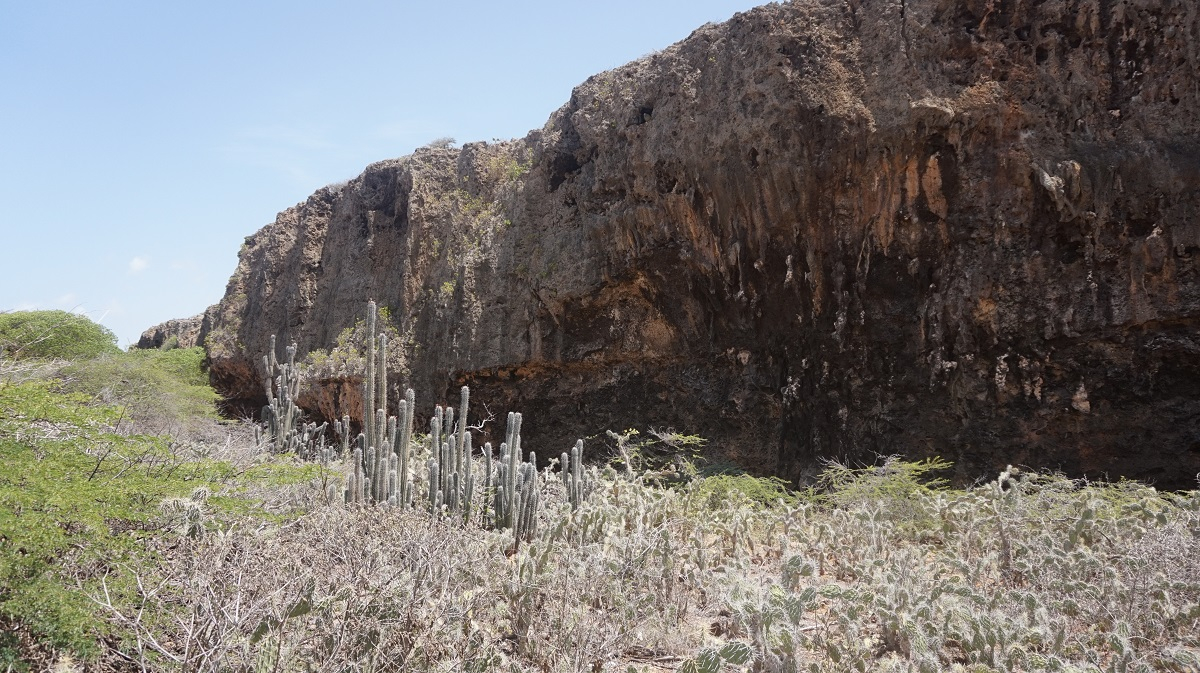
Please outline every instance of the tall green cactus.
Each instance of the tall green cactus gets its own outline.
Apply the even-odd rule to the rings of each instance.
[[[368,303],[367,334],[366,332],[367,345],[366,370],[363,384],[364,388],[363,430],[369,442],[373,442],[376,436],[374,426],[376,382],[376,321],[377,307],[373,300]]]
[[[354,455],[354,470],[348,477],[347,502],[362,503],[382,503],[406,506],[410,503],[411,493],[408,471],[409,448],[408,443],[411,432],[412,390],[408,391],[408,398],[401,406],[401,413],[404,420],[402,429],[397,429],[397,418],[387,416],[387,334],[376,333],[378,311],[375,302],[371,301],[368,305],[366,357],[363,384],[363,400],[362,433],[359,437],[359,446]],[[345,448],[349,432],[349,418],[345,417],[337,426]]]
[[[501,459],[496,478],[493,497],[494,522],[497,527],[507,527],[512,529],[514,534],[514,545],[519,546],[521,542],[529,540],[536,534],[537,518],[541,500],[539,479],[536,464],[536,453],[530,452],[528,461],[521,460],[521,438],[520,434],[522,414],[513,412],[508,415],[506,434],[507,441],[501,444]]]
[[[397,486],[399,490],[397,504],[402,507],[409,507],[412,502],[412,478],[410,473],[411,441],[413,417],[413,411],[415,404],[415,395],[413,389],[407,389],[405,399],[400,404],[400,413],[401,417],[399,430],[393,449],[393,453],[398,456],[398,469]]]
[[[349,444],[351,432],[350,427],[350,419],[348,415],[344,415],[341,421],[335,421],[334,426],[334,431],[338,436],[341,442],[340,454],[343,459],[349,458]]]

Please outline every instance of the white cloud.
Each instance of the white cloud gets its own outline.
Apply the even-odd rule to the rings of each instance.
[[[74,292],[69,292],[55,299],[54,303],[59,306],[74,305],[78,303],[78,297]]]
[[[129,274],[135,274],[139,273],[147,268],[149,264],[148,258],[136,256],[129,262]]]

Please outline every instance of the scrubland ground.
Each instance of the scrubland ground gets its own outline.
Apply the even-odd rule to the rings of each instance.
[[[670,474],[593,466],[584,501],[573,508],[555,462],[536,476],[542,500],[535,530],[524,541],[484,521],[482,487],[469,514],[342,502],[347,460],[312,463],[260,449],[249,425],[217,420],[196,349],[106,355],[76,362],[0,359],[0,670],[195,671],[1041,671],[1200,671],[1200,492],[1164,493],[1138,483],[1099,484],[1007,470],[966,489],[950,489],[935,478],[944,465],[887,459],[869,468],[828,465],[819,484],[798,493],[775,482],[732,473],[710,474],[680,462]]]

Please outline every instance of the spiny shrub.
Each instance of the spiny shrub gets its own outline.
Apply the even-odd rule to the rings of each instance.
[[[1194,670],[1200,662],[1200,558],[1195,541],[1200,531],[1200,494],[1161,494],[1145,486],[1084,484],[1051,476],[1006,474],[971,490],[913,486],[923,467],[893,460],[889,470],[847,478],[844,470],[832,467],[820,499],[802,497],[781,505],[754,504],[735,493],[715,507],[700,479],[676,488],[651,486],[639,475],[595,474],[591,495],[575,507],[561,476],[542,470],[530,476],[543,501],[537,524],[521,542],[477,516],[467,520],[425,507],[327,507],[265,532],[249,526],[206,538],[164,560],[165,590],[142,592],[146,613],[185,604],[197,620],[141,625],[141,641],[168,644],[146,658],[188,670],[248,670],[261,661],[287,671],[317,660],[320,670],[437,670],[650,671],[666,660],[688,671],[1079,671]],[[876,497],[908,492],[910,507],[884,514]]]
[[[772,477],[756,477],[743,473],[741,474],[718,474],[697,479],[690,487],[714,509],[728,507],[731,502],[741,501],[752,506],[761,508],[795,504],[801,496],[790,488],[789,484],[781,479]]]

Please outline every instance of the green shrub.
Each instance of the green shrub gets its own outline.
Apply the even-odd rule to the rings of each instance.
[[[817,482],[817,487],[806,494],[812,503],[851,512],[866,512],[875,517],[892,521],[908,533],[919,536],[932,534],[942,527],[938,516],[923,504],[931,497],[946,488],[948,481],[935,475],[947,472],[953,464],[939,458],[931,458],[918,461],[906,461],[897,456],[888,456],[878,465],[854,468],[832,461],[827,463]]]
[[[215,419],[218,396],[209,385],[207,373],[202,368],[204,349],[198,347],[187,349],[157,350],[133,350],[127,353],[117,352],[90,360],[74,362],[60,371],[67,391],[83,393],[105,403],[122,406],[127,418],[136,422],[139,430],[155,433],[169,433],[184,428],[197,419]]]
[[[0,356],[16,359],[43,358],[48,359],[88,359],[107,353],[119,352],[115,336],[109,329],[92,321],[85,316],[58,310],[20,311],[0,314]]]
[[[905,461],[896,456],[885,457],[880,465],[854,468],[835,462],[827,463],[818,480],[819,489],[816,498],[838,506],[851,507],[866,503],[878,505],[896,505],[910,500],[919,495],[928,495],[946,486],[947,480],[934,476],[951,468],[952,464],[937,457],[918,461]]]
[[[744,474],[720,474],[701,478],[692,483],[692,490],[704,498],[710,508],[719,509],[745,504],[757,508],[772,507],[780,504],[793,505],[798,499],[798,494],[790,489],[787,481],[774,477],[756,477]]]
[[[621,433],[616,433],[610,430],[605,433],[613,442],[614,457],[609,462],[614,468],[618,467],[629,473],[645,473],[651,482],[665,481],[669,483],[687,481],[697,475],[696,464],[704,461],[702,451],[707,440],[699,436],[682,434],[670,429],[665,430],[649,429],[646,436],[636,429],[630,428]]]
[[[301,374],[306,381],[359,377],[365,374],[368,330],[366,320],[358,319],[353,326],[345,328],[338,335],[331,350],[313,349],[299,362]],[[404,348],[398,347],[406,342],[391,320],[389,309],[385,306],[379,306],[377,331],[386,334],[392,346],[389,350],[387,367],[392,379],[406,380],[409,370]],[[340,409],[327,410],[329,417],[338,418],[344,411]]]
[[[0,630],[11,635],[0,643],[0,666],[22,666],[21,659],[29,659],[29,648],[70,653],[86,657],[95,654],[97,638],[108,630],[88,596],[103,580],[118,596],[129,584],[128,565],[147,555],[152,537],[169,533],[174,525],[159,506],[167,498],[183,498],[200,486],[224,475],[225,468],[215,463],[185,463],[174,456],[161,438],[140,435],[126,436],[114,431],[122,411],[110,406],[93,406],[84,394],[55,392],[49,382],[30,382],[0,387],[0,519]]]

